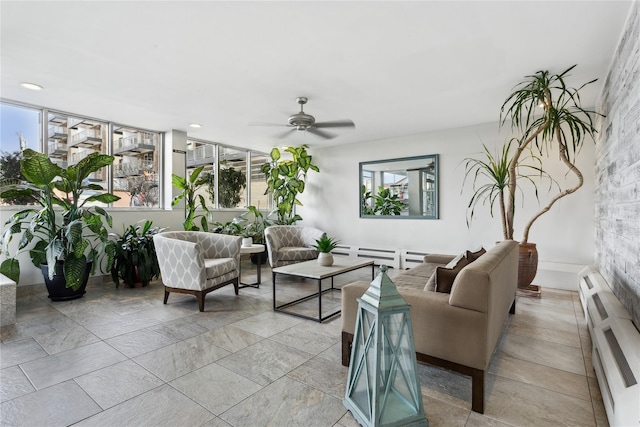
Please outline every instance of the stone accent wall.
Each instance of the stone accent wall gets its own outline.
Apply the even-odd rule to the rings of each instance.
[[[607,117],[597,119],[598,134],[596,143],[595,196],[595,240],[596,244],[595,265],[611,287],[614,293],[633,317],[636,327],[640,330],[640,2],[634,2],[631,8],[630,15],[607,77],[597,110]]]

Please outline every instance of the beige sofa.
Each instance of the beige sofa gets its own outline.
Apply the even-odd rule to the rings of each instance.
[[[424,290],[429,278],[437,266],[444,266],[453,256],[426,256],[425,262],[403,273],[392,279],[403,297],[409,303],[414,336],[417,361],[444,367],[472,377],[472,411],[484,413],[484,377],[508,314],[515,313],[515,300],[518,270],[518,244],[514,241],[503,241],[463,268],[455,277],[450,294]],[[370,283],[362,281],[345,285],[342,289],[342,364],[348,366],[358,306],[357,299],[363,295]]]

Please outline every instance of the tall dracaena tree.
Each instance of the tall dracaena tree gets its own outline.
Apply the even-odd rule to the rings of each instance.
[[[575,159],[587,136],[592,138],[596,132],[592,117],[596,112],[582,107],[579,92],[586,86],[593,83],[598,79],[591,80],[578,88],[571,88],[566,85],[565,80],[576,66],[575,64],[559,74],[552,74],[548,71],[539,71],[525,78],[508,97],[501,107],[500,121],[502,126],[510,119],[512,130],[518,131],[521,135],[518,139],[518,144],[509,165],[509,177],[506,210],[506,223],[507,231],[506,238],[513,239],[514,207],[515,201],[517,170],[518,164],[524,151],[531,148],[533,144],[539,153],[556,148],[561,161],[577,179],[577,184],[558,193],[538,212],[529,220],[524,229],[522,243],[527,243],[531,226],[541,215],[545,213],[560,199],[578,190],[583,185],[584,179],[582,174],[575,164]]]
[[[471,158],[465,158],[465,172],[463,187],[468,179],[472,180],[472,187],[474,191],[467,207],[467,226],[470,226],[479,203],[483,205],[489,204],[490,213],[493,218],[495,208],[499,211],[504,239],[510,239],[507,221],[507,207],[505,195],[508,191],[510,182],[509,169],[511,162],[511,152],[512,145],[518,139],[512,139],[507,144],[503,145],[498,153],[494,154],[483,144],[485,158],[481,159]],[[524,180],[532,186],[537,200],[538,198],[537,180],[541,178],[549,179],[550,188],[557,182],[542,169],[542,159],[529,151],[526,156],[520,159],[517,165],[516,174],[516,180]],[[518,184],[515,185],[522,197],[523,192]],[[509,207],[512,211],[515,207],[512,203]]]

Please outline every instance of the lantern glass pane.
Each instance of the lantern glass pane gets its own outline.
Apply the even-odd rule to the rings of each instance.
[[[376,349],[376,318],[375,314],[361,308],[359,311],[359,318],[357,324],[358,330],[355,331],[353,350],[354,354],[352,361],[354,368],[352,372],[353,379],[350,381],[353,385],[349,397],[367,421],[370,421],[373,410],[373,392],[371,388],[374,380],[376,367],[375,359]]]
[[[412,360],[410,341],[411,326],[408,320],[408,311],[396,313],[390,313],[382,318],[382,330],[384,347],[381,353],[382,359],[380,369],[381,380],[380,385],[385,388],[381,391],[381,406],[382,424],[391,423],[405,418],[409,415],[417,414],[419,410],[419,404],[417,400],[421,394],[417,392],[415,385],[416,374]]]

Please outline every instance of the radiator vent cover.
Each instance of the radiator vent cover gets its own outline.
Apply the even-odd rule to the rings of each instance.
[[[595,294],[593,297],[593,300],[600,315],[601,319],[606,319],[609,317],[607,312],[603,304],[599,295]]]
[[[585,275],[583,278],[588,288],[589,289],[593,289],[594,286],[588,275]]]
[[[632,372],[632,371],[615,335],[611,328],[608,328],[603,331],[612,353],[626,388],[637,384],[637,381]]]

